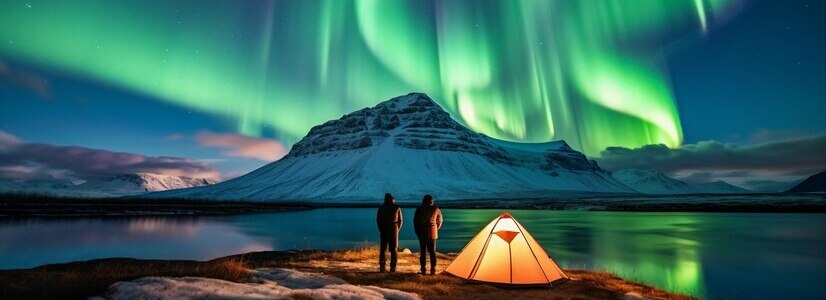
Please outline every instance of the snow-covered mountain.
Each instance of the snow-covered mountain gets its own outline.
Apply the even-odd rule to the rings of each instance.
[[[496,140],[472,131],[461,125],[426,95],[418,92],[388,100],[373,107],[362,109],[315,127],[283,158],[238,178],[210,186],[147,194],[149,198],[189,198],[223,200],[270,201],[375,201],[386,192],[392,193],[401,201],[417,201],[425,194],[432,194],[440,200],[461,199],[509,198],[564,195],[571,193],[633,193],[634,191],[617,181],[593,161],[571,148],[563,141],[527,145]]]
[[[133,174],[122,174],[103,178],[91,179],[75,187],[80,190],[93,191],[114,195],[129,195],[150,192],[170,190],[201,186],[209,185],[214,183],[205,179],[147,173],[137,173]]]
[[[691,184],[669,177],[662,173],[650,170],[630,169],[625,169],[612,172],[613,177],[627,186],[641,193],[652,194],[689,194],[712,193],[746,193],[750,191],[734,186],[723,181],[719,181],[702,184]]]
[[[201,186],[213,184],[210,180],[199,178],[194,178],[146,173],[137,173],[133,174],[123,174],[91,179],[76,185],[71,182],[54,178],[46,180],[26,181],[8,181],[0,182],[0,192],[13,193],[24,193],[59,196],[92,197],[111,197],[142,194],[143,193]]]

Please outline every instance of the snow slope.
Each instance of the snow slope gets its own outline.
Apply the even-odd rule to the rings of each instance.
[[[652,194],[691,194],[712,193],[748,193],[748,190],[734,186],[723,181],[719,181],[702,184],[690,184],[667,176],[659,172],[650,170],[628,169],[613,171],[612,176],[627,186],[641,193]]]
[[[147,194],[155,198],[190,198],[220,200],[270,201],[374,201],[386,192],[391,192],[401,201],[417,201],[426,193],[432,194],[440,200],[494,198],[512,198],[561,195],[568,193],[633,193],[634,191],[617,181],[593,161],[571,148],[563,141],[528,145],[499,141],[474,132],[456,122],[425,94],[413,93],[383,102],[372,108],[366,108],[314,127],[303,139],[294,145],[287,156],[241,177],[211,186]]]

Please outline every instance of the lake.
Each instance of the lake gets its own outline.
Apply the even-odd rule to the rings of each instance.
[[[603,212],[511,210],[511,214],[533,235],[562,268],[578,268],[609,271],[628,279],[648,283],[665,289],[708,298],[752,299],[757,298],[826,298],[826,214],[692,213]],[[237,253],[268,250],[307,249],[335,249],[362,246],[376,242],[375,210],[363,208],[331,208],[314,210],[228,216],[178,217],[79,218],[57,219],[40,218],[20,219],[0,219],[0,269],[27,268],[45,264],[109,257],[204,260]],[[485,225],[503,210],[473,209],[444,209],[445,222],[436,248],[442,252],[457,252]],[[403,210],[407,221],[402,230],[399,247],[419,251],[411,225],[413,209],[408,208]]]

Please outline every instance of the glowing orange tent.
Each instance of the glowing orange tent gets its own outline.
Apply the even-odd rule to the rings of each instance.
[[[511,285],[551,285],[569,278],[548,255],[524,227],[509,214],[504,213],[492,221],[467,244],[456,258],[447,268],[444,272],[473,281],[486,282]]]

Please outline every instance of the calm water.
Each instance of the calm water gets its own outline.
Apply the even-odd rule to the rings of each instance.
[[[826,215],[818,214],[652,213],[577,212],[563,211],[518,211],[510,211],[538,240],[562,267],[609,270],[629,279],[650,283],[663,288],[709,298],[826,298]],[[175,217],[105,219],[44,219],[0,220],[0,269],[32,267],[43,264],[108,257],[123,257],[200,260],[249,251],[297,249],[334,249],[365,245],[376,241],[374,209],[319,209],[307,211],[234,216],[182,218]],[[458,250],[501,210],[444,210],[446,222],[436,245],[444,253]],[[408,222],[403,229],[399,246],[417,250],[414,234]],[[405,209],[405,217],[411,221],[413,209]]]

